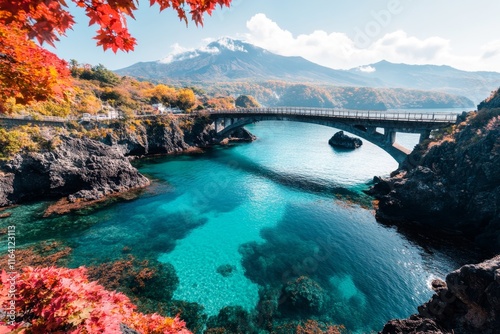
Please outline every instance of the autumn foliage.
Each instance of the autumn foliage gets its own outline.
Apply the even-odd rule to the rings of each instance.
[[[47,43],[51,45],[62,35],[76,23],[65,0],[0,0],[0,113],[6,113],[8,101],[12,104],[27,104],[33,101],[44,101],[48,99],[62,97],[66,87],[70,84],[67,64],[52,53],[35,44],[32,40],[36,40],[40,44]],[[137,40],[131,36],[127,28],[127,18],[134,18],[134,13],[138,8],[139,0],[72,0],[78,8],[83,9],[89,19],[89,24],[98,26],[95,38],[98,46],[115,51],[132,51]],[[157,5],[161,11],[168,8],[175,10],[182,21],[188,22],[188,15],[197,24],[203,24],[203,17],[205,13],[211,14],[217,5],[229,6],[232,0],[149,0],[150,6]]]
[[[75,22],[73,16],[69,12],[65,0],[0,0],[0,23],[9,25],[13,23],[20,24],[20,28],[28,34],[29,38],[37,39],[39,43],[47,42],[52,45],[57,40],[59,35],[63,35],[67,29],[71,28]],[[134,18],[134,13],[138,8],[139,0],[72,0],[78,7],[83,9],[88,17],[90,25],[96,24],[98,28],[96,36],[97,44],[106,49],[129,51],[133,50],[136,43],[135,38],[131,36],[127,28],[127,17]],[[179,18],[187,23],[189,17],[197,24],[203,24],[203,16],[206,12],[210,16],[217,5],[229,7],[231,0],[149,0],[150,5],[158,5],[161,12],[169,7],[177,12]]]
[[[27,38],[24,31],[13,23],[7,26],[0,22],[0,111],[7,109],[5,105],[9,99],[14,103],[25,104],[35,101],[43,101],[49,98],[63,99],[65,91],[70,84],[69,79],[69,71],[65,62],[52,53],[42,48]]]
[[[109,292],[95,282],[89,282],[84,268],[73,269],[59,268],[38,268],[26,267],[20,275],[16,277],[15,312],[15,320],[14,324],[9,324],[10,317],[3,318],[0,324],[0,334],[13,332],[20,333],[101,333],[115,334],[122,333],[120,326],[124,325],[141,333],[189,334],[184,322],[177,318],[163,317],[157,314],[147,315],[137,312],[135,307],[125,295],[115,292]],[[4,270],[1,275],[0,296],[0,305],[9,315],[11,302],[8,298],[11,287],[11,278]]]

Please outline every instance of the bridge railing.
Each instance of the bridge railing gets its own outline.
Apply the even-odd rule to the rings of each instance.
[[[457,120],[458,114],[454,113],[433,113],[411,112],[394,112],[372,111],[337,109],[315,108],[285,107],[278,107],[276,108],[240,108],[221,110],[209,110],[210,114],[232,114],[245,115],[258,114],[304,116],[315,116],[350,119],[403,121],[418,122],[437,122],[452,123]]]
[[[52,122],[57,122],[64,123],[69,121],[78,120],[78,118],[74,117],[68,117],[64,118],[64,117],[53,116],[35,115],[37,116],[25,115],[6,115],[0,114],[0,119],[17,120],[29,121]]]
[[[380,120],[420,122],[453,123],[457,120],[458,114],[454,113],[433,113],[411,112],[394,112],[372,111],[338,109],[316,108],[286,107],[276,107],[274,108],[241,108],[218,110],[208,110],[210,114],[220,114],[243,115],[259,114],[278,115],[305,116],[316,116],[347,119]],[[75,120],[79,120],[81,118],[71,116],[66,118],[53,116],[44,116],[38,115],[35,117],[28,115],[21,116],[17,115],[13,116],[0,114],[0,119],[7,119],[58,122],[62,123]]]

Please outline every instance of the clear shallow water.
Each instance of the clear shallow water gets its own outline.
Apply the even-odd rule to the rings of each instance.
[[[361,148],[353,152],[333,150],[327,143],[336,130],[316,125],[287,122],[262,122],[247,128],[260,138],[254,143],[212,150],[203,155],[160,158],[143,162],[139,167],[142,172],[156,180],[155,185],[136,200],[113,204],[95,211],[47,219],[39,218],[46,203],[36,203],[14,209],[12,217],[0,221],[1,227],[11,224],[17,224],[18,241],[25,244],[48,239],[64,240],[73,247],[71,267],[120,258],[124,247],[130,248],[136,257],[150,257],[173,264],[180,281],[173,298],[203,304],[208,315],[216,315],[221,308],[228,305],[238,305],[252,312],[259,301],[259,290],[279,292],[285,283],[305,274],[322,287],[324,306],[318,314],[285,313],[288,318],[312,317],[345,325],[350,331],[365,332],[379,329],[388,319],[414,314],[417,306],[430,297],[429,281],[435,277],[440,277],[462,264],[453,251],[429,249],[425,250],[406,239],[393,228],[384,227],[376,222],[369,206],[370,199],[359,193],[375,175],[387,175],[398,166],[396,162],[381,149],[365,141]],[[221,267],[227,265],[233,270],[225,276],[221,274]],[[412,136],[397,137],[412,146]]]

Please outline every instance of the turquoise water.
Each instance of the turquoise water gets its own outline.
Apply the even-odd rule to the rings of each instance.
[[[143,161],[139,166],[140,170],[154,180],[154,185],[135,200],[115,203],[99,209],[60,217],[42,219],[41,214],[48,203],[35,203],[14,209],[12,217],[0,221],[1,227],[16,223],[19,243],[29,244],[44,240],[63,240],[73,248],[71,267],[116,259],[123,256],[122,248],[127,247],[137,258],[154,258],[173,265],[180,280],[173,298],[201,304],[208,315],[216,315],[225,305],[241,306],[252,314],[264,292],[271,291],[277,303],[283,285],[301,276],[308,276],[322,288],[323,306],[320,311],[308,313],[303,310],[281,309],[279,321],[311,318],[342,324],[353,332],[368,332],[379,329],[389,319],[408,316],[416,311],[416,307],[431,296],[430,281],[458,267],[464,258],[454,250],[422,248],[397,232],[376,222],[368,198],[360,192],[375,175],[387,175],[398,166],[383,150],[367,142],[357,151],[337,151],[328,145],[328,139],[335,133],[334,129],[316,125],[286,122],[263,122],[248,127],[259,139],[253,143],[213,149],[202,155],[169,157]],[[402,135],[397,138],[408,147],[415,144],[415,136]],[[232,269],[224,276],[221,272],[221,265]]]

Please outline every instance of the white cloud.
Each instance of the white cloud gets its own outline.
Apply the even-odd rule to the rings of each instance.
[[[295,36],[289,31],[282,28],[264,14],[260,13],[252,17],[246,24],[248,31],[244,36],[247,41],[277,54],[288,56],[301,56],[309,60],[328,67],[339,69],[347,69],[377,62],[383,59],[396,63],[448,65],[467,70],[495,70],[500,71],[500,39],[484,46],[482,50],[476,50],[477,55],[457,55],[453,53],[451,41],[437,36],[422,38],[410,36],[402,29],[373,38],[366,48],[361,48],[346,33],[334,32],[329,33],[321,30],[316,30],[309,34],[302,34]]]
[[[218,39],[207,38],[202,40],[202,46],[196,48],[186,48],[177,43],[171,45],[172,51],[165,57],[157,62],[168,64],[173,62],[178,61],[195,58],[203,54],[209,53],[210,54],[217,54],[221,52],[221,49],[227,49],[231,51],[248,52],[243,45],[237,45],[234,40],[228,37],[222,37]],[[214,42],[218,44],[219,47],[209,45]]]
[[[175,61],[179,61],[198,57],[202,53],[207,53],[216,54],[221,51],[216,47],[210,47],[207,45],[201,47],[197,49],[191,49],[183,47],[177,43],[176,43],[171,46],[172,50],[168,55],[159,61],[161,63],[167,64],[171,63]]]
[[[375,68],[371,66],[361,66],[357,68],[358,71],[366,73],[372,73],[376,71],[376,68]]]
[[[500,54],[500,40],[495,40],[483,46],[482,50],[483,52],[482,59],[486,60],[493,57],[498,57]]]
[[[235,44],[233,39],[227,37],[223,37],[219,39],[218,38],[217,42],[219,45],[231,51],[236,51],[245,52],[249,52],[241,45],[237,45]]]

